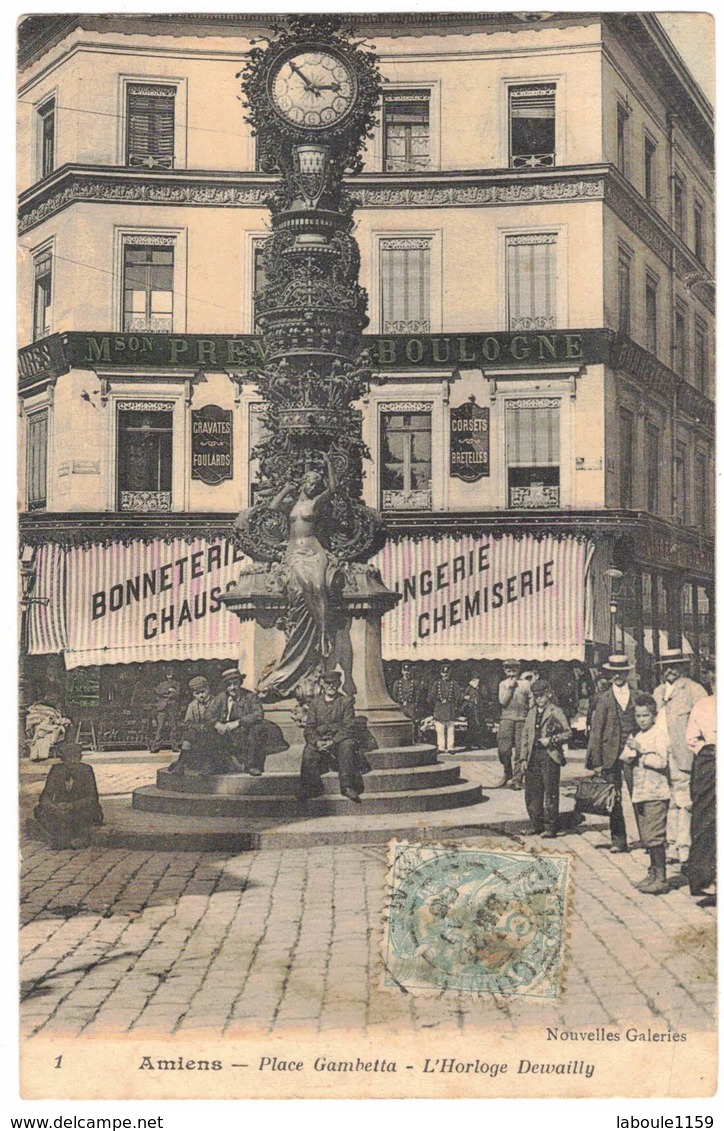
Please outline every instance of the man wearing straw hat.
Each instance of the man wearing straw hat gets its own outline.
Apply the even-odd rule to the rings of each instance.
[[[631,667],[627,655],[613,654],[601,668],[611,679],[611,687],[600,695],[592,717],[586,764],[587,768],[600,771],[603,778],[615,786],[617,793],[616,803],[610,814],[611,853],[624,853],[628,851],[625,822],[621,800],[622,785],[625,780],[630,792],[633,782],[631,766],[619,760],[629,736],[639,729],[635,719],[633,694],[629,682]]]
[[[254,777],[263,774],[266,750],[253,740],[254,727],[263,721],[264,713],[260,701],[254,693],[241,687],[246,675],[235,666],[223,671],[221,677],[226,689],[213,699],[208,708],[204,721],[208,728],[216,732],[218,773],[234,773],[247,772]]]
[[[661,681],[654,691],[654,698],[658,708],[665,710],[670,740],[670,768],[672,800],[670,809],[672,824],[673,843],[669,863],[680,863],[683,873],[687,873],[691,842],[691,778],[693,754],[687,743],[686,730],[690,714],[694,704],[708,696],[703,686],[688,676],[690,658],[679,648],[664,650],[657,661],[661,675]]]

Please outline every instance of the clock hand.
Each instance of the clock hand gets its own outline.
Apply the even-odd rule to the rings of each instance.
[[[316,85],[308,79],[308,78],[290,59],[289,63],[290,69],[299,75],[307,88],[317,94],[318,94],[318,89]]]

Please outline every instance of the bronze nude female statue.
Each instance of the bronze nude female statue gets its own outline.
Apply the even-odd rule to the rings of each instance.
[[[291,695],[302,680],[318,671],[332,652],[334,635],[330,605],[334,590],[340,588],[343,579],[341,562],[323,544],[325,520],[324,512],[336,489],[336,478],[329,458],[325,456],[327,482],[321,472],[310,468],[303,475],[296,499],[289,508],[290,499],[297,490],[295,483],[287,483],[269,504],[271,510],[288,511],[289,523],[288,543],[279,568],[287,599],[287,636],[285,648],[274,670],[260,681],[258,689],[263,695]]]

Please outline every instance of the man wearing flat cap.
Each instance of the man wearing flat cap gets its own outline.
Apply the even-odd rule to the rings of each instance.
[[[610,656],[601,668],[611,680],[611,687],[602,693],[596,704],[592,717],[586,764],[586,768],[600,771],[602,777],[616,787],[617,800],[610,814],[611,853],[624,853],[628,851],[626,830],[621,798],[622,783],[625,779],[630,792],[633,786],[633,770],[629,764],[621,761],[620,757],[630,735],[638,731],[634,710],[634,696],[628,681],[632,668],[626,655],[616,654]]]
[[[522,736],[526,719],[534,704],[529,680],[521,677],[521,662],[515,658],[503,661],[504,679],[499,683],[498,697],[501,708],[501,715],[498,727],[498,756],[503,768],[503,785],[519,790],[522,785]]]
[[[216,734],[215,771],[222,774],[246,772],[256,777],[263,773],[266,752],[264,748],[255,742],[253,736],[254,727],[265,719],[260,701],[254,693],[241,686],[246,675],[234,666],[222,672],[223,691],[212,700],[208,707],[204,720],[205,726]]]
[[[182,727],[181,753],[176,762],[169,767],[169,772],[181,775],[185,772],[211,770],[214,761],[215,735],[207,726],[206,715],[212,698],[208,681],[204,676],[195,676],[189,682],[188,686],[193,698],[187,708]]]
[[[357,753],[354,700],[340,692],[342,676],[339,671],[330,671],[321,676],[321,690],[310,701],[304,730],[305,744],[303,752],[298,800],[303,801],[323,795],[324,789],[321,775],[335,765],[338,770],[341,795],[358,804],[364,788],[362,774],[368,766],[365,759]]]
[[[669,769],[671,780],[671,800],[670,815],[674,840],[669,862],[681,864],[683,872],[687,871],[691,842],[691,778],[693,754],[687,743],[685,730],[694,704],[708,696],[703,686],[689,677],[689,658],[680,648],[663,650],[656,662],[661,673],[661,681],[654,691],[654,698],[658,708],[665,710],[670,742],[670,756]]]

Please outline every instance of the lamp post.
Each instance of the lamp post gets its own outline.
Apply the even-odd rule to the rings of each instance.
[[[22,549],[20,559],[20,629],[18,675],[18,705],[20,737],[22,743],[24,733],[25,715],[27,707],[27,684],[25,676],[25,663],[28,652],[28,636],[29,632],[28,617],[31,604],[49,605],[49,598],[32,596],[37,579],[36,559],[36,546],[25,545]]]
[[[612,654],[616,653],[616,626],[617,616],[619,609],[619,601],[621,593],[621,581],[624,576],[623,571],[612,567],[604,571],[604,576],[610,579],[610,639],[609,643]],[[623,630],[622,631],[622,637],[621,652],[625,652],[625,640]]]

